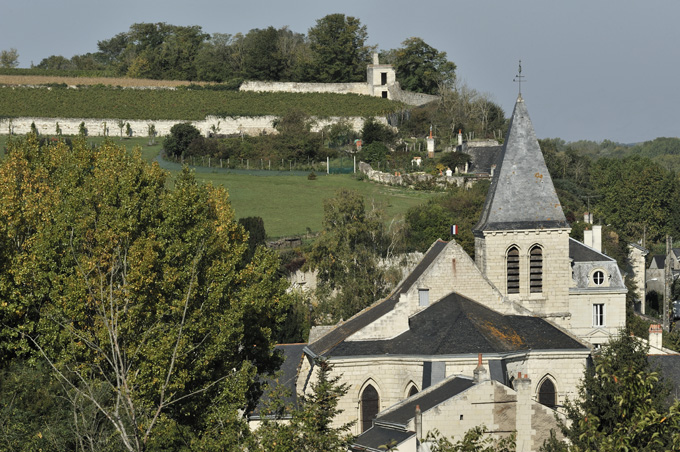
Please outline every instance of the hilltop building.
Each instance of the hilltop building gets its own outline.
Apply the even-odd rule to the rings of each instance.
[[[314,363],[317,358],[329,359],[350,389],[338,406],[344,410],[337,423],[355,420],[356,449],[375,451],[389,442],[403,452],[419,450],[419,440],[436,427],[444,436],[460,436],[471,427],[483,424],[495,435],[504,436],[517,431],[517,451],[537,451],[556,424],[555,416],[567,397],[573,398],[593,348],[605,343],[625,325],[625,285],[615,261],[601,252],[594,230],[587,244],[569,238],[570,230],[543,158],[522,96],[517,99],[506,139],[497,162],[481,218],[475,228],[475,255],[473,260],[455,241],[435,241],[415,268],[389,296],[333,328],[310,335],[309,344],[284,350],[295,365],[294,392],[305,393],[314,377]]]
[[[419,106],[437,100],[438,96],[401,90],[400,83],[396,79],[396,72],[393,66],[389,64],[380,64],[377,53],[373,53],[372,63],[367,65],[367,82],[341,83],[310,83],[286,82],[246,81],[240,86],[239,91],[312,93],[322,93],[355,94],[379,97],[402,102],[408,105]]]

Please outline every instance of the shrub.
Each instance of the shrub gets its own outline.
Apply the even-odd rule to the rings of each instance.
[[[188,149],[191,142],[197,138],[201,137],[200,131],[194,126],[189,123],[181,123],[173,126],[170,131],[170,135],[165,139],[163,147],[167,154],[179,157]]]

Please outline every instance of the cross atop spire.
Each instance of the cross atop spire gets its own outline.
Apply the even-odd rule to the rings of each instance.
[[[518,98],[521,99],[522,94],[521,90],[521,86],[522,80],[524,77],[522,74],[521,58],[519,61],[519,66],[518,73],[513,80],[513,81],[518,83],[519,85],[519,94]]]

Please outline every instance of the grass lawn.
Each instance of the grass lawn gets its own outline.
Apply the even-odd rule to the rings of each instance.
[[[408,208],[425,202],[435,194],[431,193],[381,185],[366,181],[360,181],[349,175],[332,175],[319,177],[315,180],[309,180],[303,176],[256,176],[237,174],[195,173],[198,180],[224,186],[229,192],[231,202],[237,217],[259,216],[263,218],[267,235],[272,238],[303,234],[309,230],[316,232],[322,229],[324,199],[333,197],[338,189],[345,188],[355,190],[364,196],[367,210],[374,205],[384,210],[387,219],[403,217]]]
[[[225,170],[200,168],[196,172],[196,178],[201,182],[224,186],[228,191],[237,218],[253,216],[259,216],[263,218],[267,235],[271,238],[300,235],[309,231],[317,232],[322,229],[324,199],[333,197],[338,189],[347,188],[358,191],[365,199],[367,210],[374,205],[384,211],[386,219],[401,218],[410,207],[423,203],[435,195],[435,193],[382,185],[366,181],[359,181],[351,175],[319,175],[316,180],[308,180],[306,175],[268,175],[264,171],[259,175],[239,174]],[[155,146],[148,146],[148,138],[143,137],[124,139],[110,137],[115,143],[124,145],[130,150],[137,146],[141,147],[143,158],[149,162],[157,157],[161,147],[159,139]],[[103,137],[88,137],[88,141],[97,144],[103,142]],[[0,147],[3,151],[7,139],[7,135],[0,135]],[[172,180],[179,172],[175,169],[169,169]]]

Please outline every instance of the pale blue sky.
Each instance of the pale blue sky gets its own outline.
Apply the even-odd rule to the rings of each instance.
[[[96,43],[125,31],[135,22],[165,22],[177,25],[200,25],[205,32],[237,33],[256,28],[289,26],[292,30],[304,33],[326,14],[341,13],[358,17],[368,30],[369,42],[383,49],[397,48],[408,37],[417,36],[447,55],[458,67],[458,76],[474,89],[487,93],[510,114],[517,95],[517,84],[513,83],[519,58],[523,63],[523,94],[539,137],[560,137],[570,141],[581,139],[638,142],[661,136],[678,136],[678,76],[680,61],[680,2],[673,0],[573,0],[560,2],[541,0],[484,0],[456,1],[354,0],[334,1],[312,0],[281,1],[247,0],[167,0],[161,1],[133,0],[29,0],[15,1],[5,0],[0,8],[0,49],[16,48],[20,55],[20,67],[27,67],[52,54],[67,56],[97,51]]]

